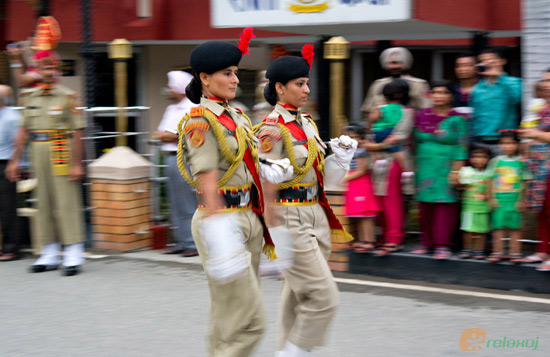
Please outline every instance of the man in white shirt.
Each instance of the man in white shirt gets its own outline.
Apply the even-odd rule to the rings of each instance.
[[[197,202],[195,193],[189,184],[183,179],[177,166],[178,135],[174,134],[181,119],[191,108],[196,106],[185,96],[185,89],[193,77],[185,71],[172,71],[167,73],[168,79],[168,88],[166,92],[173,103],[167,107],[154,137],[163,141],[162,150],[166,155],[165,161],[168,166],[168,191],[171,209],[171,222],[176,243],[174,247],[161,251],[165,254],[182,254],[185,258],[198,255],[191,231],[191,219],[197,208]]]

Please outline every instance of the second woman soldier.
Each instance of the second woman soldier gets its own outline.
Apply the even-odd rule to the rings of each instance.
[[[290,178],[272,174],[272,165],[262,165],[262,175],[278,187],[276,197],[270,197],[269,220],[270,224],[282,223],[290,232],[293,245],[293,265],[283,271],[284,279],[279,324],[281,334],[279,342],[280,356],[304,356],[315,347],[322,344],[338,303],[338,289],[327,262],[331,249],[331,236],[342,241],[351,240],[331,210],[324,192],[324,157],[326,148],[310,115],[298,109],[307,103],[309,91],[309,72],[313,57],[313,45],[305,45],[302,51],[303,58],[295,56],[283,56],[273,62],[265,73],[269,81],[264,91],[267,102],[276,107],[255,129],[259,142],[260,158],[274,160],[289,159],[295,174]],[[346,136],[331,140],[331,147],[342,170],[349,169],[349,164],[357,146],[357,142]]]

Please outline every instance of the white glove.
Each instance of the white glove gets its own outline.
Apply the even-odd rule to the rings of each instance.
[[[202,219],[200,228],[204,242],[207,248],[207,256],[204,269],[207,275],[213,279],[221,283],[231,282],[246,272],[250,265],[250,254],[245,248],[243,234],[239,229],[237,224],[238,218],[235,213],[220,213]]]
[[[280,160],[268,160],[269,164],[260,163],[261,175],[263,179],[272,183],[277,184],[284,182],[289,181],[294,177],[294,171],[289,159],[285,158]]]
[[[342,135],[338,138],[332,138],[330,141],[330,145],[332,150],[336,157],[338,164],[344,168],[349,170],[349,164],[352,159],[355,152],[357,148],[358,142],[346,135]]]

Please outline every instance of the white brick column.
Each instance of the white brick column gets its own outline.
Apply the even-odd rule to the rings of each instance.
[[[524,96],[523,95],[524,110],[526,109],[526,105],[533,95],[533,86],[536,81],[540,79],[542,73],[550,67],[550,0],[522,0],[522,17],[523,21],[522,38],[522,72]]]

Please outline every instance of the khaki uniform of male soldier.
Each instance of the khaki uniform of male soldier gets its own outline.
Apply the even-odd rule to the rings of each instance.
[[[33,172],[38,180],[38,186],[35,192],[38,202],[37,223],[35,236],[41,247],[59,242],[67,247],[85,241],[83,222],[80,182],[68,180],[73,158],[72,149],[73,145],[72,132],[85,128],[85,123],[80,111],[76,109],[76,93],[61,85],[56,85],[51,88],[45,88],[41,87],[25,90],[21,95],[23,109],[23,128],[28,134],[31,141],[31,155]],[[71,265],[80,265],[81,261],[77,258],[78,264],[67,263]]]
[[[252,211],[250,204],[253,177],[245,162],[241,160],[233,174],[220,190],[228,206],[221,213],[234,212],[234,225],[240,230],[250,261],[247,271],[227,283],[218,281],[207,275],[209,284],[211,301],[210,356],[237,357],[249,355],[263,333],[265,322],[264,311],[258,279],[258,267],[262,247],[263,227],[256,213]],[[183,153],[193,176],[201,173],[218,170],[220,179],[232,165],[221,152],[222,140],[218,141],[211,126],[217,124],[223,129],[224,137],[232,154],[237,151],[238,143],[234,132],[227,129],[220,123],[213,123],[203,115],[206,110],[218,117],[223,114],[233,119],[237,127],[251,128],[251,122],[237,110],[230,107],[225,107],[213,100],[201,98],[200,107],[191,109],[191,117],[184,125],[184,148]],[[205,241],[201,225],[208,212],[201,207],[201,197],[199,193],[199,208],[192,218],[192,233],[204,267],[207,271],[211,256],[209,247]],[[236,204],[231,206],[230,201]]]
[[[283,349],[286,341],[306,350],[310,350],[322,344],[327,330],[338,304],[338,289],[327,262],[331,249],[331,230],[324,209],[318,202],[319,189],[318,180],[314,167],[312,167],[292,189],[279,190],[279,198],[274,209],[278,220],[284,220],[291,233],[294,250],[293,267],[283,271],[284,277],[279,329],[282,333],[279,340],[279,349]],[[301,126],[308,139],[315,138],[321,153],[325,155],[325,149],[315,126],[309,119],[309,114],[298,114],[296,118],[278,103],[271,114],[267,117],[266,122],[256,133],[259,143],[260,158],[277,160],[289,157],[284,145],[283,133],[276,124],[280,117],[287,123],[294,122]],[[294,156],[299,167],[303,166],[308,156],[308,149],[304,146],[305,142],[299,141],[291,134]],[[296,189],[308,191],[306,198],[294,203],[291,196]]]

